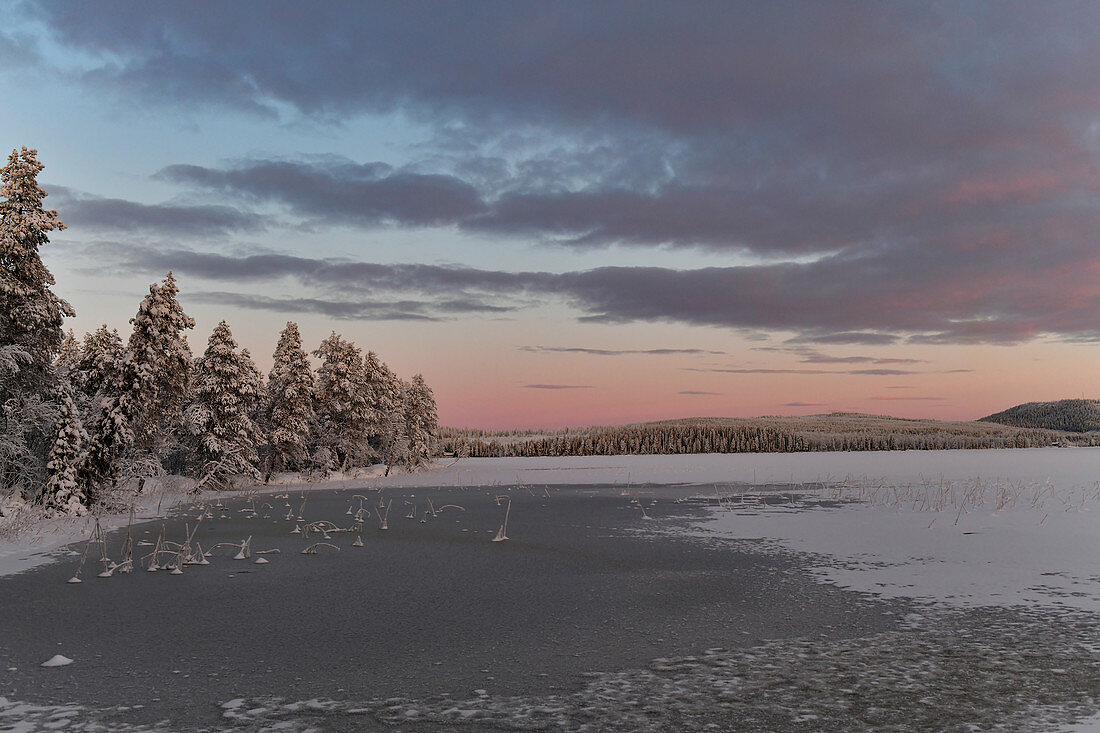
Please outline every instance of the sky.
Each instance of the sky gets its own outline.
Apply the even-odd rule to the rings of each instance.
[[[422,372],[436,393],[443,424],[487,428],[557,427],[695,416],[797,415],[839,411],[969,420],[1027,401],[1097,396],[1100,332],[1100,4],[1084,2],[371,2],[16,2],[0,0],[0,149],[35,147],[46,168],[39,179],[66,226],[41,253],[77,316],[68,323],[78,334],[105,323],[124,332],[149,284],[173,270],[196,328],[188,339],[197,354],[221,318],[266,370],[280,329],[294,319],[311,349],[334,329],[408,378]]]

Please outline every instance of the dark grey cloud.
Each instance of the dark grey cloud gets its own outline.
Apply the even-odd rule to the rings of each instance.
[[[314,313],[340,320],[412,321],[432,321],[443,320],[435,311],[458,312],[439,307],[439,304],[406,300],[392,301],[335,300],[320,298],[286,298],[218,291],[201,291],[187,294],[183,299],[190,302],[226,305],[252,310],[260,310],[291,314],[298,313]],[[476,308],[468,312],[480,312]]]
[[[281,313],[315,313],[338,319],[357,320],[438,320],[425,314],[423,303],[380,303],[326,300],[315,298],[280,298],[265,296],[212,291],[190,294],[186,299],[195,302],[234,306],[248,309],[273,311]]]
[[[724,393],[717,392],[696,390],[684,390],[678,392],[677,395],[692,396],[719,396]]]
[[[802,401],[793,401],[791,402],[782,403],[781,406],[788,407],[814,407],[823,406],[828,404],[824,402]]]
[[[501,271],[442,265],[372,263],[267,253],[236,255],[118,245],[94,250],[95,266],[103,270],[161,273],[169,269],[214,281],[257,282],[286,278],[309,288],[329,290],[336,286],[349,293],[385,293],[399,299],[414,293],[461,304],[465,299],[489,306],[518,307],[523,300],[563,299],[579,310],[581,320],[605,323],[665,322],[744,329],[818,333],[889,333],[912,342],[931,340],[947,343],[1012,343],[1043,335],[1080,338],[1095,333],[1100,317],[1100,294],[1092,270],[1070,267],[1053,252],[1029,262],[1027,271],[1009,271],[989,262],[945,265],[931,252],[909,259],[901,274],[889,279],[878,276],[895,252],[889,251],[856,256],[838,255],[819,262],[681,270],[651,267],[608,267],[562,273]],[[872,375],[909,374],[905,370],[878,368],[852,371]]]
[[[640,355],[723,355],[727,352],[692,348],[667,348],[618,350],[581,347],[557,347],[535,346],[521,346],[518,350],[533,353],[574,353],[603,356]]]
[[[522,387],[526,389],[547,390],[567,390],[588,389],[592,389],[593,385],[580,385],[558,384],[527,384]]]
[[[288,108],[312,120],[340,122],[361,112],[404,114],[431,126],[447,170],[412,171],[343,162],[258,161],[224,170],[175,165],[164,173],[173,180],[286,204],[301,215],[348,223],[455,224],[481,232],[554,240],[575,246],[666,245],[748,250],[762,254],[826,253],[893,245],[907,250],[879,276],[898,274],[930,241],[947,268],[974,250],[995,259],[1048,250],[1050,233],[1061,229],[1082,264],[1098,225],[1095,102],[1100,96],[1100,46],[1094,42],[1100,6],[1086,3],[974,3],[774,2],[732,7],[722,0],[670,5],[609,2],[443,4],[416,2],[372,6],[340,1],[316,7],[248,2],[221,4],[197,13],[185,3],[116,2],[88,7],[50,0],[20,6],[22,14],[42,24],[52,43],[81,52],[91,67],[71,75],[75,81],[173,110],[231,107],[277,118]],[[1017,339],[1022,329],[985,330],[979,313],[968,336],[973,342]],[[1074,212],[1088,223],[1069,234],[1058,219]],[[930,342],[954,340],[959,328],[923,335]],[[1006,242],[985,229],[1005,222]],[[816,327],[819,338],[845,333]],[[1039,218],[1044,226],[1012,227]]]
[[[123,199],[94,197],[76,192],[61,186],[48,186],[50,205],[63,211],[63,219],[68,227],[75,231],[88,230],[121,234],[200,237],[225,236],[242,232],[254,232],[264,229],[267,223],[265,216],[224,205],[145,204]]]
[[[267,160],[246,162],[228,169],[217,169],[184,164],[169,166],[158,173],[159,178],[258,202],[271,202],[288,206],[298,215],[332,224],[372,225],[390,223],[408,226],[428,226],[452,224],[469,218],[483,211],[485,207],[476,188],[454,176],[396,171],[383,163],[356,164],[342,159],[331,159],[323,162]]]

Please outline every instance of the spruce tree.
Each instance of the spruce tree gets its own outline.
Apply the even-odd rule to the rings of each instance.
[[[178,424],[187,395],[192,356],[184,331],[194,328],[195,320],[184,312],[177,299],[179,289],[170,270],[162,283],[151,285],[149,293],[142,302],[136,315],[131,320],[133,331],[128,342],[125,357],[128,385],[134,399],[135,416],[142,436],[142,445],[151,449]]]
[[[317,418],[317,440],[319,448],[331,456],[330,468],[338,467],[343,470],[366,459],[370,451],[366,428],[371,423],[371,414],[363,387],[363,360],[359,349],[333,332],[313,354],[323,360],[318,370],[314,401]]]
[[[37,175],[45,168],[37,159],[37,151],[23,147],[20,152],[13,150],[0,174],[0,257],[0,348],[15,347],[28,357],[17,373],[0,383],[0,403],[17,395],[44,394],[50,389],[53,362],[62,342],[62,318],[75,315],[71,307],[49,289],[56,281],[41,259],[39,249],[49,243],[48,232],[65,229],[56,211],[43,209],[43,200],[48,194],[37,185]]]
[[[96,403],[106,395],[117,395],[121,389],[124,345],[116,329],[110,329],[104,324],[93,332],[85,334],[77,359],[70,373],[72,381],[77,393],[77,399],[89,404]]]
[[[186,411],[187,425],[194,438],[193,460],[199,480],[199,488],[210,486],[224,486],[233,476],[242,475],[254,481],[261,477],[256,467],[259,431],[252,417],[259,405],[261,384],[259,374],[246,351],[240,354],[226,321],[221,321],[210,336],[206,350],[194,366],[192,394],[194,399]]]
[[[53,442],[50,449],[47,466],[47,480],[38,501],[46,507],[61,514],[76,515],[86,514],[91,497],[86,493],[82,484],[83,478],[80,471],[84,461],[87,438],[74,397],[74,388],[66,377],[60,380],[58,392],[58,418],[55,426]]]
[[[421,374],[416,374],[406,390],[405,411],[406,435],[408,442],[408,464],[412,468],[427,464],[435,453],[435,446],[438,435],[438,417],[437,408],[433,392]]]
[[[63,339],[60,345],[58,353],[55,359],[55,370],[59,376],[69,377],[74,372],[81,356],[81,344],[77,339],[71,327],[64,335]]]
[[[314,377],[307,355],[303,350],[301,337],[296,323],[288,322],[281,334],[273,356],[273,366],[268,378],[266,393],[265,417],[271,454],[271,470],[300,470],[305,467],[309,454],[309,441],[314,421],[313,399],[314,395]]]
[[[85,472],[89,486],[98,487],[117,479],[125,461],[139,457],[154,463],[166,454],[166,442],[173,437],[181,420],[189,382],[191,354],[184,331],[194,327],[194,320],[185,313],[177,300],[178,288],[170,271],[162,284],[153,283],[131,322],[134,327],[122,356],[117,388],[100,399],[98,413],[93,423]]]

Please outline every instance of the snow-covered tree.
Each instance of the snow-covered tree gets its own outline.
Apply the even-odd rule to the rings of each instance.
[[[71,374],[75,369],[81,355],[81,344],[77,339],[71,327],[65,334],[59,348],[55,361],[56,372],[60,375],[67,376]]]
[[[427,464],[435,453],[435,447],[438,435],[438,412],[433,392],[420,373],[413,377],[405,392],[405,411],[406,435],[409,445],[407,461],[410,467],[416,467]]]
[[[134,327],[120,361],[117,388],[99,396],[97,413],[91,425],[86,473],[89,485],[98,486],[115,480],[125,460],[137,458],[154,463],[167,452],[166,441],[171,439],[182,418],[182,408],[186,398],[192,357],[184,331],[194,328],[194,320],[184,312],[177,299],[178,287],[170,271],[162,284],[153,283],[131,322]],[[104,344],[111,339],[103,335]]]
[[[88,403],[109,394],[117,394],[121,388],[124,345],[116,329],[110,329],[104,324],[93,332],[85,334],[76,362],[70,371],[70,376],[76,389],[78,402],[82,396]]]
[[[143,445],[150,448],[179,422],[182,409],[186,401],[192,358],[185,331],[194,328],[195,320],[184,312],[177,299],[179,290],[171,270],[161,284],[153,284],[131,322],[134,326],[124,356],[126,387],[133,395],[136,419],[141,432]]]
[[[48,232],[65,229],[56,211],[43,209],[43,200],[48,194],[37,185],[37,175],[45,168],[37,159],[37,150],[24,148],[19,151],[13,150],[0,174],[0,267],[0,347],[16,346],[30,358],[16,373],[0,383],[0,403],[17,395],[43,394],[50,389],[53,361],[62,341],[62,318],[75,315],[70,305],[56,296],[50,288],[56,281],[41,259],[38,249],[49,243]]]
[[[365,428],[371,448],[376,454],[381,455],[389,425],[389,417],[391,412],[399,407],[393,383],[395,376],[373,351],[369,351],[364,358],[363,373],[363,390],[370,412],[371,421]]]
[[[314,421],[313,397],[314,393],[314,377],[307,355],[303,350],[301,337],[296,323],[289,321],[281,334],[273,356],[273,366],[268,376],[264,414],[271,454],[271,470],[298,470],[304,467],[309,456],[309,441]]]
[[[394,465],[409,464],[410,446],[407,430],[406,408],[407,390],[410,385],[398,377],[384,365],[387,389],[387,400],[391,408],[384,415],[380,455],[386,466],[385,476],[389,476]]]
[[[225,321],[221,321],[211,334],[205,353],[195,362],[192,383],[193,400],[186,410],[187,427],[195,438],[193,459],[200,481],[199,486],[222,486],[233,476],[242,475],[254,481],[261,477],[256,467],[259,431],[252,417],[260,403],[260,376],[246,351],[239,353],[231,332]]]
[[[90,498],[84,489],[81,469],[84,460],[87,438],[75,400],[73,386],[66,377],[59,381],[58,396],[58,417],[55,425],[53,442],[49,453],[45,486],[39,496],[39,503],[61,514],[82,515],[86,513]]]
[[[37,394],[15,396],[0,402],[0,494],[6,495],[15,490],[29,500],[39,491],[45,480],[45,458],[48,452],[52,428],[56,417],[56,405]],[[0,384],[14,383],[23,368],[31,363],[32,357],[19,346],[9,344],[0,346]]]
[[[332,467],[346,468],[366,460],[370,451],[367,430],[373,419],[363,386],[363,360],[359,349],[333,332],[313,354],[323,360],[317,372],[314,406],[317,419],[317,442],[320,449],[329,453],[332,458]]]

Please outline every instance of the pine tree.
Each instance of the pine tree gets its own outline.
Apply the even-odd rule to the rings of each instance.
[[[318,446],[331,455],[331,466],[343,469],[367,459],[370,450],[366,428],[371,424],[371,413],[363,387],[363,361],[360,350],[334,332],[313,353],[323,361],[318,370],[314,404],[317,417]]]
[[[61,379],[58,398],[59,407],[53,443],[50,449],[47,467],[47,479],[39,500],[44,506],[61,514],[82,515],[87,513],[90,498],[84,490],[80,470],[84,460],[87,438],[74,397],[74,388],[68,379]]]
[[[75,315],[71,307],[49,289],[56,281],[41,259],[38,249],[49,243],[48,232],[65,229],[55,210],[44,210],[42,201],[48,194],[37,185],[37,175],[45,168],[37,159],[37,151],[23,147],[20,152],[13,150],[0,174],[0,242],[0,348],[14,345],[30,358],[15,375],[0,384],[0,403],[17,395],[44,394],[50,389],[53,360],[62,342],[62,318]]]
[[[438,435],[438,417],[437,408],[433,392],[421,374],[416,374],[406,390],[405,411],[406,435],[409,443],[407,462],[413,468],[427,464],[435,453],[435,446]]]
[[[309,455],[309,441],[314,421],[313,397],[314,393],[314,377],[307,355],[303,350],[301,337],[296,323],[289,321],[281,334],[273,356],[273,367],[268,376],[266,395],[265,416],[271,453],[271,470],[299,470],[304,468]]]
[[[195,438],[193,459],[199,478],[199,487],[225,485],[234,475],[242,475],[253,480],[259,480],[260,476],[256,468],[259,431],[252,417],[260,402],[260,376],[246,351],[239,354],[231,332],[225,321],[221,321],[210,336],[206,350],[194,367],[192,394],[194,398],[186,413],[188,428]]]

